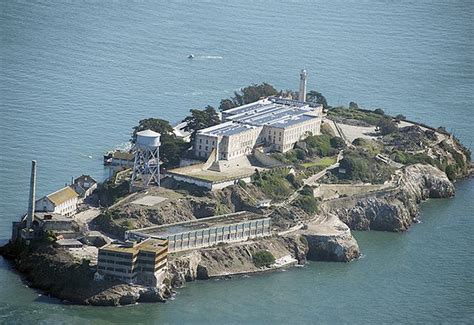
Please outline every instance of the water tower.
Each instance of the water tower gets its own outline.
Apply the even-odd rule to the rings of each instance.
[[[142,131],[136,133],[136,141],[133,150],[135,154],[134,164],[131,182],[132,187],[140,177],[143,187],[148,187],[151,183],[160,186],[159,163],[160,134],[149,129]]]

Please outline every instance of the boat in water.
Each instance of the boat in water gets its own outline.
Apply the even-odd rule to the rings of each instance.
[[[192,54],[190,54],[189,56],[188,54],[188,59],[192,59],[196,57]]]

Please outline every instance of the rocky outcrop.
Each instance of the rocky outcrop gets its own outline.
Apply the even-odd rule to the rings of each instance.
[[[373,193],[358,195],[346,198],[342,198],[331,201],[324,204],[324,208],[337,216],[347,225],[352,229],[361,230],[404,231],[408,229],[415,219],[418,214],[419,209],[418,204],[423,200],[430,198],[445,198],[453,196],[455,192],[454,187],[445,174],[438,169],[430,165],[425,165],[417,164],[406,167],[401,174],[398,184],[395,188]]]
[[[322,261],[350,262],[360,256],[360,251],[357,242],[351,233],[349,228],[334,215],[329,215],[327,219],[323,222],[313,223],[309,223],[305,229],[300,232],[306,238],[308,245],[307,257],[309,260]]]
[[[65,250],[55,248],[43,243],[30,247],[24,246],[17,242],[8,244],[0,249],[0,253],[5,257],[11,260],[29,283],[31,287],[39,289],[56,298],[77,304],[101,306],[114,306],[132,304],[139,302],[164,302],[171,295],[170,288],[164,284],[161,288],[153,288],[137,286],[132,286],[117,280],[94,281],[94,268],[90,268],[87,261],[80,264]]]

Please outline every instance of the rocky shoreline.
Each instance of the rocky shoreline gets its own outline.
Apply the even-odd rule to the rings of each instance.
[[[268,199],[263,191],[256,186],[249,184],[244,187],[234,185],[215,192],[203,192],[180,188],[181,184],[169,184],[159,195],[170,194],[168,200],[159,206],[147,209],[133,207],[125,197],[119,209],[109,209],[96,218],[96,228],[121,238],[126,228],[122,225],[130,223],[137,228],[203,218],[216,215],[241,211],[250,211],[271,216],[273,235],[269,237],[228,244],[219,244],[212,247],[170,254],[168,258],[168,274],[160,288],[152,288],[126,284],[118,280],[106,279],[102,281],[94,281],[95,270],[86,259],[80,263],[66,250],[53,247],[50,242],[39,241],[27,246],[20,242],[11,242],[0,248],[0,254],[10,261],[32,286],[54,297],[76,304],[100,306],[114,306],[146,302],[164,302],[173,295],[173,289],[181,287],[190,281],[261,272],[269,272],[279,268],[305,264],[308,260],[319,261],[350,262],[362,255],[357,242],[350,230],[372,230],[396,232],[406,231],[417,220],[420,202],[432,198],[448,198],[455,195],[455,188],[452,181],[472,175],[470,152],[454,139],[450,138],[432,146],[428,150],[440,160],[435,164],[408,164],[394,171],[391,180],[379,190],[339,195],[325,199],[319,204],[319,211],[311,213],[292,202],[276,204],[270,208],[257,208],[253,201]],[[253,254],[268,251],[276,260],[275,264],[259,268],[254,264]],[[450,173],[451,181],[441,165],[455,162],[458,167]],[[301,190],[296,187],[295,195]]]
[[[418,164],[406,167],[396,188],[352,197],[346,197],[329,200],[322,205],[326,220],[322,222],[310,222],[303,228],[282,236],[275,235],[269,238],[207,248],[173,256],[169,258],[169,276],[161,289],[133,286],[110,280],[99,283],[93,281],[93,271],[86,265],[77,265],[65,251],[48,246],[39,245],[35,248],[18,247],[10,243],[0,249],[1,255],[10,260],[16,268],[34,288],[40,289],[54,297],[77,304],[101,306],[113,306],[146,302],[165,302],[172,294],[174,288],[182,287],[186,282],[239,274],[273,271],[278,268],[257,268],[252,262],[252,252],[268,249],[277,259],[288,255],[295,260],[295,264],[304,265],[307,260],[324,261],[349,262],[361,256],[357,242],[349,230],[363,230],[406,231],[415,220],[418,214],[420,202],[429,198],[448,198],[455,194],[454,186],[444,173],[431,166]]]

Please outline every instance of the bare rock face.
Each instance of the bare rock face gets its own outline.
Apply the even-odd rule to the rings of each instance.
[[[283,237],[273,237],[257,240],[253,240],[225,245],[219,245],[201,250],[183,254],[169,259],[169,269],[171,284],[175,287],[180,287],[187,281],[206,279],[229,275],[263,271],[267,270],[256,267],[253,262],[253,254],[263,250],[271,252],[276,259],[289,256],[297,260],[297,263],[302,264],[306,262],[307,243],[298,235]]]
[[[309,223],[307,229],[303,230],[302,234],[307,240],[309,249],[307,253],[308,260],[321,261],[350,262],[360,256],[360,251],[357,242],[351,233],[349,228],[334,215],[330,215],[326,223],[316,224]]]
[[[174,287],[179,287],[183,286],[186,281],[192,281],[197,279],[197,271],[199,264],[201,261],[201,254],[197,251],[193,251],[193,252],[180,256],[168,259],[168,267],[171,285]]]
[[[418,203],[428,198],[443,198],[452,197],[455,192],[454,186],[443,172],[430,165],[425,165],[418,164],[406,167],[401,176],[399,184],[395,189],[388,190],[380,192],[353,196],[353,197],[338,199],[326,204],[330,211],[335,214],[347,225],[352,229],[361,230],[404,231],[408,229],[413,222],[419,211]]]
[[[359,257],[360,255],[359,247],[355,239],[349,234],[345,235],[330,236],[308,235],[305,236],[308,242],[309,251],[307,256],[309,260],[322,261],[349,262]]]

